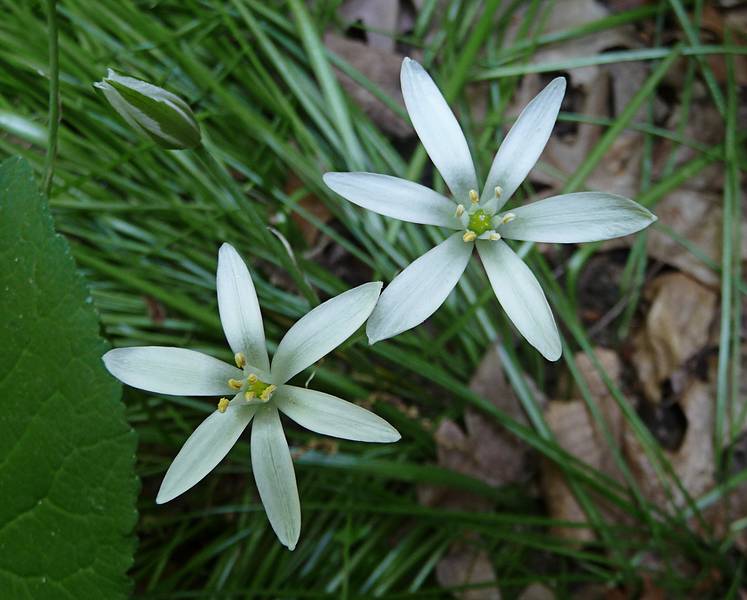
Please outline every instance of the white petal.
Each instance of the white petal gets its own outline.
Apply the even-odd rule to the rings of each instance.
[[[450,189],[457,203],[469,203],[469,190],[477,190],[477,181],[473,163],[466,140],[459,124],[435,83],[419,63],[408,58],[404,58],[401,70],[401,87],[407,110],[414,127],[429,156]]]
[[[498,229],[504,238],[531,241],[566,243],[600,241],[627,235],[641,230],[655,221],[656,217],[641,205],[625,197],[601,192],[580,192],[552,197],[510,210],[516,218]]]
[[[251,441],[251,453],[252,467],[259,494],[272,527],[280,541],[291,550],[295,549],[300,533],[301,524],[300,503],[292,460],[277,410],[274,406],[266,406],[258,409],[252,430]]]
[[[273,397],[278,409],[300,425],[314,432],[351,440],[369,442],[396,442],[401,437],[397,430],[379,416],[359,406],[323,392],[293,386],[285,385],[279,388]]]
[[[254,415],[257,407],[231,403],[225,413],[214,412],[202,422],[187,440],[167,471],[158,493],[156,503],[161,504],[169,501],[191,488],[212,471],[231,449]]]
[[[560,357],[562,348],[552,312],[548,304],[541,286],[527,265],[503,241],[477,241],[477,248],[494,291],[502,307],[521,334],[547,359],[554,361]]]
[[[386,216],[413,223],[442,226],[457,229],[461,229],[461,222],[455,215],[455,205],[449,199],[422,185],[402,179],[385,175],[361,172],[351,173],[326,173],[323,178],[328,187],[348,200],[362,207]]]
[[[392,337],[421,323],[436,311],[445,300],[458,281],[465,269],[474,246],[473,242],[465,243],[462,239],[462,232],[457,232],[417,259],[396,276],[384,291],[368,321],[366,329],[370,344]]]
[[[511,196],[527,176],[541,154],[553,129],[565,91],[566,83],[564,78],[558,77],[549,83],[524,109],[502,143],[493,161],[481,198],[481,204],[492,212],[498,210]],[[499,200],[495,195],[495,189],[499,185],[503,190]]]
[[[156,393],[199,396],[232,395],[236,392],[228,386],[228,378],[242,378],[242,371],[215,358],[192,350],[177,348],[154,346],[120,348],[111,350],[102,357],[109,372],[123,382],[133,387]]]
[[[273,383],[282,384],[330,352],[348,338],[364,323],[371,313],[379,296],[382,286],[382,282],[370,282],[347,291],[319,305],[295,323],[282,339],[272,360],[271,374]]]
[[[267,353],[261,312],[253,283],[246,265],[238,253],[230,244],[224,243],[219,250],[219,255],[216,282],[220,318],[229,345],[234,353],[244,353],[249,364],[265,371],[269,370],[269,361]]]

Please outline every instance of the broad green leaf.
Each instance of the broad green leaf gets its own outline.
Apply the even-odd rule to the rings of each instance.
[[[35,184],[29,164],[19,158],[10,158],[0,165],[0,311],[3,332],[0,351],[0,599],[110,599],[127,597],[131,587],[125,571],[131,566],[135,542],[133,531],[136,520],[135,502],[138,486],[134,471],[136,439],[124,416],[120,384],[107,374],[100,358],[106,349],[86,285],[77,271],[66,240],[54,232],[51,215]]]

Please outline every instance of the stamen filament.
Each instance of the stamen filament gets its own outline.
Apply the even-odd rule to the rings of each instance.
[[[271,384],[261,393],[260,398],[263,402],[267,402],[270,398],[273,393],[277,388],[277,386],[273,384]]]

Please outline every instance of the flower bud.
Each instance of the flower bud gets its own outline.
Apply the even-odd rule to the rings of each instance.
[[[106,77],[93,85],[101,90],[111,105],[131,127],[150,138],[164,148],[173,149],[184,149],[198,147],[201,142],[200,129],[189,106],[180,98],[164,89],[134,78],[117,75],[110,68]]]

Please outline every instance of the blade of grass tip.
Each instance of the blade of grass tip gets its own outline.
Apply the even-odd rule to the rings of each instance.
[[[364,170],[366,163],[365,157],[353,127],[352,121],[344,97],[327,58],[326,51],[317,32],[316,28],[304,3],[299,0],[289,0],[290,8],[296,21],[301,40],[308,53],[311,66],[321,86],[326,99],[334,116],[332,120],[338,127],[346,149],[345,154],[348,158],[348,165],[351,170]]]
[[[695,59],[699,66],[715,104],[722,116],[725,116],[726,109],[724,97],[719,87],[712,69],[707,61],[701,54],[695,54]],[[669,0],[669,3],[678,19],[692,48],[700,48],[700,41],[698,32],[698,28],[694,26],[688,17],[681,0]],[[699,0],[696,3],[696,8],[695,13],[699,20],[703,1]]]
[[[466,44],[460,48],[460,54],[456,64],[449,72],[449,77],[442,90],[447,103],[452,103],[467,81],[469,75],[478,53],[483,48],[486,38],[491,34],[494,15],[502,0],[488,0],[476,24],[470,29]],[[411,159],[404,178],[413,181],[418,181],[425,165],[427,156],[424,147],[420,144]],[[402,225],[401,221],[391,221],[386,236],[390,243],[394,241]]]
[[[45,196],[49,197],[51,190],[54,174],[54,164],[57,151],[57,137],[60,118],[59,73],[59,57],[56,0],[47,0],[49,60],[49,97],[48,120],[48,141],[44,172],[43,188]]]

